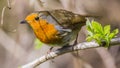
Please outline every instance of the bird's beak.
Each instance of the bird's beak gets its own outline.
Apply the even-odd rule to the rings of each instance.
[[[29,23],[25,20],[24,20],[19,23],[21,24],[25,24]]]

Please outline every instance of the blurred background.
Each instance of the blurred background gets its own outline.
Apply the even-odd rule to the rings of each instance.
[[[4,14],[4,16],[3,23],[0,23],[1,27],[0,25],[0,68],[16,68],[29,62],[30,62],[43,55],[46,54],[50,47],[45,45],[41,48],[42,49],[36,50],[34,47],[34,42],[35,36],[33,32],[30,27],[26,24],[20,24],[20,21],[24,19],[27,15],[35,11],[49,10],[56,9],[63,9],[71,11],[78,14],[85,15],[97,16],[101,16],[100,18],[96,18],[94,19],[98,21],[103,25],[105,25],[110,24],[112,27],[112,29],[119,28],[120,26],[120,0],[10,0],[11,8],[10,10],[6,8]],[[79,51],[79,56],[75,56],[77,55],[74,53],[70,53],[57,57],[54,59],[53,60],[54,62],[51,61],[51,60],[44,63],[39,66],[38,68],[120,68],[120,46],[118,45],[114,46],[111,46],[109,50],[105,50],[107,49],[101,47],[99,48],[95,48],[84,50]],[[86,31],[85,30],[85,25],[80,32],[78,42],[82,42],[85,41],[86,35],[85,36]],[[0,22],[2,17],[1,18],[2,11],[4,6],[7,6],[7,0],[0,0]],[[120,35],[120,34],[118,35],[119,37]]]

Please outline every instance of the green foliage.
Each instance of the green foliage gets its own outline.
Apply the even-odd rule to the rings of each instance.
[[[91,21],[87,20],[86,24],[88,32],[88,37],[86,39],[87,41],[91,41],[94,40],[99,44],[101,45],[103,40],[106,44],[105,47],[109,47],[110,40],[116,36],[116,35],[119,31],[120,30],[116,29],[111,32],[110,30],[110,28],[111,30],[110,25],[107,25],[103,27],[102,26],[99,22],[93,20]]]
[[[35,41],[35,49],[40,49],[42,47],[43,43],[39,41],[40,40],[36,38]]]

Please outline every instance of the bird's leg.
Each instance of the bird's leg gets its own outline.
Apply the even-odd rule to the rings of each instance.
[[[58,50],[65,49],[63,48],[70,47],[70,46],[71,45],[67,44],[63,46],[62,47],[57,49]]]
[[[50,48],[47,52],[48,55],[52,50],[54,47],[50,47]]]
[[[54,47],[49,47],[51,48],[47,51],[47,55],[51,52]],[[51,59],[51,62],[54,63],[54,61],[55,60]]]
[[[78,37],[78,33],[77,35],[73,45],[74,47],[77,43]]]
[[[52,51],[53,47],[52,48],[51,46],[50,51]]]
[[[73,47],[74,49],[74,47],[77,43],[78,37],[78,33],[74,42]],[[77,51],[76,55],[79,56],[79,51]]]

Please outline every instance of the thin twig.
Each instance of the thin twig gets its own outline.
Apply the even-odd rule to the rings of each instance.
[[[11,8],[10,0],[7,0],[7,2],[8,6],[7,6],[10,10]]]
[[[0,26],[2,27],[3,26],[4,14],[6,7],[5,5],[2,10],[1,17],[1,21]]]
[[[46,61],[54,58],[58,56],[63,54],[68,53],[75,51],[86,49],[93,48],[100,47],[99,44],[98,44],[94,42],[82,42],[84,43],[80,43],[74,46],[71,46],[59,49],[53,52],[50,52],[50,53],[39,58],[35,60],[34,61],[22,66],[21,68],[35,68],[41,64],[42,63]],[[118,44],[120,44],[120,38],[114,38],[116,39],[112,39],[110,45],[112,46]]]
[[[10,0],[7,0],[7,4],[9,5],[3,7],[1,14],[1,18],[0,27],[4,26],[3,25],[4,20],[4,16],[5,10],[6,8],[11,9],[11,7]]]

